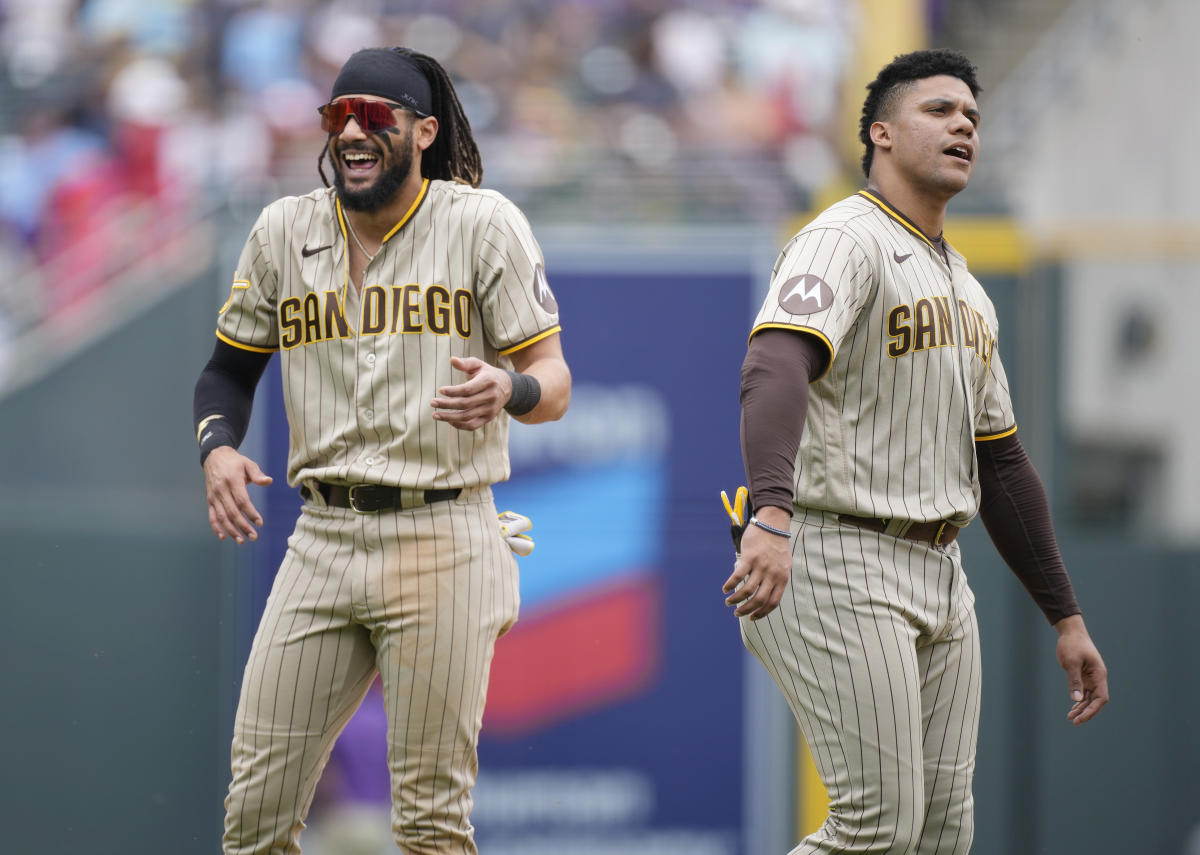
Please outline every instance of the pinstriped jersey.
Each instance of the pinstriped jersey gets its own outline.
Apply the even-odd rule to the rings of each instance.
[[[332,188],[278,200],[263,209],[240,255],[230,297],[219,313],[217,336],[233,346],[254,351],[280,351],[284,399],[290,427],[288,482],[294,486],[309,477],[336,483],[368,483],[428,489],[485,486],[509,477],[507,412],[475,431],[462,431],[433,419],[430,403],[440,387],[464,382],[466,376],[451,367],[450,356],[473,357],[510,369],[508,355],[559,331],[558,307],[546,280],[542,253],[523,214],[501,194],[452,182],[426,180],[412,208],[385,238],[380,250],[364,271],[361,291],[351,284],[345,216]]]
[[[798,453],[794,484],[796,505],[834,512],[922,521],[947,519],[964,526],[976,513],[980,502],[974,442],[1008,435],[1016,430],[1008,384],[996,347],[998,324],[993,304],[958,253],[947,246],[944,256],[937,246],[883,200],[865,191],[829,207],[786,244],[774,266],[770,289],[751,332],[774,327],[806,331],[820,339],[831,353],[827,372],[809,386],[809,412]]]

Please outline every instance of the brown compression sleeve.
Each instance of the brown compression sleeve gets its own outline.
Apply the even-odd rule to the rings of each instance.
[[[801,332],[781,329],[765,329],[753,336],[741,371],[741,444],[752,508],[772,506],[792,512],[795,463],[808,405],[808,385],[823,369],[829,354],[817,338]]]
[[[1013,434],[1004,438],[976,443],[982,497],[980,515],[991,539],[1002,557],[1025,587],[1051,624],[1080,612],[1068,573],[1059,551],[1052,525],[1046,493],[1039,477],[1017,436]]]

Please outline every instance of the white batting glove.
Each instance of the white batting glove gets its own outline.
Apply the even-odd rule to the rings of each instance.
[[[532,552],[535,544],[532,538],[524,532],[531,530],[532,522],[529,518],[511,511],[505,511],[498,514],[501,534],[513,553],[520,556],[527,556]]]

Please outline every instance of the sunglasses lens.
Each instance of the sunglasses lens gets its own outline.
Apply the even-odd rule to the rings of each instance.
[[[390,106],[382,102],[362,102],[361,112],[356,111],[356,117],[360,118],[364,130],[373,132],[397,125],[395,117]]]
[[[340,133],[346,122],[349,112],[347,102],[330,102],[319,109],[322,119],[321,125],[323,130],[328,133]]]
[[[395,126],[397,122],[390,106],[383,102],[352,98],[327,104],[318,110],[322,117],[322,129],[327,133],[341,133],[349,117],[353,114],[362,131],[371,133]]]

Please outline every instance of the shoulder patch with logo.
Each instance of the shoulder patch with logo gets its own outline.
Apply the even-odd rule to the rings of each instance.
[[[791,278],[784,283],[779,293],[779,306],[792,315],[805,315],[817,313],[826,310],[833,303],[833,290],[824,280],[812,274],[805,274]]]
[[[558,304],[548,284],[543,264],[539,263],[535,266],[534,275],[534,296],[538,303],[547,313],[554,314],[558,312]]]

